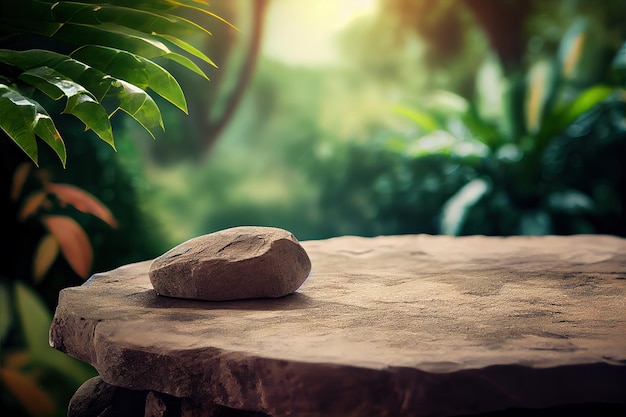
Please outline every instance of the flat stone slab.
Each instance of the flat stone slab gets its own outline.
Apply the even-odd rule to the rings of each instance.
[[[284,298],[217,302],[176,299],[156,295],[147,276],[150,262],[137,263],[94,276],[82,286],[62,290],[51,329],[51,345],[94,366],[107,383],[126,388],[155,391],[209,405],[213,403],[237,409],[258,411],[277,416],[438,416],[470,414],[513,408],[538,408],[585,403],[626,404],[626,240],[608,236],[530,237],[460,237],[410,235],[371,238],[345,237],[302,243],[312,261],[312,274],[297,292]]]

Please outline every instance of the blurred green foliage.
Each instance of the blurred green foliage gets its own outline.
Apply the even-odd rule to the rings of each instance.
[[[234,120],[221,137],[206,164],[197,166],[182,162],[168,167],[150,162],[148,170],[150,181],[158,185],[150,197],[173,244],[199,234],[242,224],[261,224],[288,228],[300,239],[315,239],[347,234],[365,235],[416,233],[486,234],[490,235],[600,233],[626,235],[624,169],[624,55],[617,54],[625,35],[614,15],[620,4],[608,1],[605,7],[590,8],[588,3],[566,1],[547,4],[533,1],[524,6],[523,54],[505,68],[472,15],[452,1],[428,5],[438,11],[421,15],[421,19],[435,19],[445,28],[449,12],[460,26],[449,34],[433,29],[433,34],[458,37],[451,51],[436,50],[444,45],[430,42],[429,34],[414,28],[411,18],[401,32],[397,18],[386,13],[356,19],[340,38],[345,53],[343,65],[319,68],[296,67],[262,58],[251,87]]]
[[[450,93],[431,97],[434,102],[441,102],[440,106],[431,105],[426,109],[399,107],[398,111],[413,120],[417,127],[415,137],[393,138],[389,145],[418,159],[438,154],[469,170],[469,177],[464,185],[444,203],[441,210],[440,232],[448,234],[485,234],[489,235],[599,233],[625,234],[622,185],[625,178],[620,156],[626,151],[623,122],[625,105],[622,89],[606,85],[578,86],[576,95],[572,93],[565,77],[554,74],[554,67],[562,75],[564,66],[545,62],[538,62],[525,79],[501,80],[502,90],[525,89],[526,103],[522,108],[506,102],[517,95],[504,96],[501,107],[487,117],[480,107]],[[486,94],[498,94],[497,80],[491,79]],[[519,109],[525,112],[520,115],[509,109]],[[520,126],[515,122],[522,117],[525,123]]]
[[[255,76],[233,119],[212,148],[206,162],[200,155],[218,137],[209,137],[240,81],[229,68],[238,68],[245,56],[242,39],[216,31],[224,45],[202,45],[204,51],[227,69],[208,73],[217,88],[211,89],[167,66],[188,92],[190,119],[157,98],[167,130],[154,143],[140,126],[117,119],[116,154],[101,141],[85,141],[80,125],[60,118],[69,152],[67,170],[51,163],[56,154],[42,149],[39,158],[56,181],[74,184],[98,197],[115,215],[121,227],[115,231],[96,218],[65,208],[88,233],[94,247],[94,269],[98,271],[157,256],[173,245],[194,236],[238,225],[252,224],[284,227],[303,240],[353,234],[365,236],[414,233],[486,234],[490,235],[604,233],[626,236],[626,175],[623,160],[626,153],[626,39],[621,0],[598,2],[575,0],[498,2],[503,22],[511,23],[505,34],[478,7],[484,0],[381,0],[383,11],[354,20],[339,38],[344,60],[333,67],[296,67],[261,56]],[[2,219],[2,232],[19,237],[3,254],[12,270],[3,270],[0,282],[0,336],[15,346],[27,347],[27,361],[19,349],[9,353],[2,369],[32,372],[40,365],[48,368],[41,383],[57,398],[68,399],[75,384],[91,370],[76,371],[77,379],[60,385],[55,356],[43,358],[29,346],[41,337],[13,331],[8,323],[28,319],[23,312],[35,310],[38,323],[23,323],[24,328],[41,330],[50,319],[41,304],[54,308],[59,289],[82,282],[60,257],[45,280],[32,285],[37,297],[13,277],[31,277],[31,255],[44,230],[38,222],[27,222],[19,229],[5,220],[15,217],[20,207],[11,203]],[[11,176],[21,158],[0,142],[1,189],[9,193]],[[232,20],[248,9],[242,2],[224,2],[217,11]],[[17,407],[14,398],[2,392],[1,404]],[[506,54],[494,38],[511,42]]]
[[[2,386],[0,397],[0,409],[4,414],[13,416],[30,415],[62,416],[71,397],[80,384],[96,373],[92,368],[50,347],[48,340],[48,331],[60,289],[85,282],[70,266],[64,257],[58,255],[43,279],[37,279],[33,271],[34,258],[41,238],[48,233],[36,216],[18,222],[19,212],[23,209],[25,200],[21,198],[12,202],[9,198],[10,183],[15,165],[26,158],[19,150],[7,141],[0,145],[3,179],[2,189],[8,199],[1,222],[2,235],[6,243],[2,252],[2,268],[0,272],[0,325]],[[46,174],[56,182],[72,184],[98,197],[116,216],[118,228],[114,229],[96,217],[80,212],[71,206],[59,207],[53,211],[48,208],[46,212],[72,217],[89,236],[94,255],[92,267],[95,271],[110,270],[120,265],[152,258],[166,250],[165,242],[148,207],[141,204],[142,196],[150,190],[139,173],[138,156],[132,143],[122,139],[117,142],[119,154],[112,152],[107,144],[101,141],[85,140],[83,129],[76,123],[66,121],[59,122],[66,140],[72,144],[68,148],[69,163],[65,169],[58,163],[56,155],[50,150],[41,149],[39,156],[40,163],[47,167]],[[37,190],[27,181],[22,195],[27,197]]]

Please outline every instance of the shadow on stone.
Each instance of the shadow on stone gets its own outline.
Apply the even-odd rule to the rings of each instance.
[[[160,309],[184,309],[197,310],[201,309],[208,310],[239,310],[262,311],[289,310],[309,309],[315,306],[312,298],[302,293],[298,292],[282,297],[277,298],[247,299],[231,301],[204,301],[183,299],[163,296],[158,295],[155,290],[147,290],[142,292],[133,294],[129,296],[133,304],[149,308]]]
[[[609,404],[589,403],[587,404],[580,404],[547,408],[543,409],[526,409],[516,408],[480,414],[465,415],[460,417],[589,417],[593,416],[602,417],[622,417],[626,416],[626,405],[614,404]]]

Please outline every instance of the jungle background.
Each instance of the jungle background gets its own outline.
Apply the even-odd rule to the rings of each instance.
[[[154,258],[180,242],[196,236],[238,225],[262,225],[286,228],[302,241],[350,234],[365,236],[406,233],[516,235],[597,233],[626,236],[626,92],[626,6],[622,0],[497,1],[489,0],[262,0],[212,1],[213,10],[236,26],[212,25],[212,40],[201,47],[220,67],[209,71],[210,82],[163,64],[179,80],[188,101],[189,116],[157,98],[167,130],[153,139],[130,118],[115,119],[117,153],[91,133],[68,121],[61,121],[68,147],[68,164],[64,169],[54,154],[40,146],[40,173],[58,183],[71,184],[96,196],[115,218],[115,226],[65,205],[58,210],[76,220],[88,235],[94,252],[90,273],[108,270],[124,264]],[[45,332],[61,288],[85,282],[62,256],[55,259],[43,278],[33,279],[33,255],[44,231],[40,223],[20,218],[23,200],[11,195],[15,174],[26,159],[11,142],[0,143],[2,208],[2,280],[19,280],[35,290],[36,298],[24,294],[18,303],[25,332]],[[63,406],[82,380],[94,374],[92,369],[64,363],[62,371],[42,371],[32,364],[24,371],[40,382],[22,387],[21,395],[57,405],[37,408],[26,407],[13,386],[2,391],[2,408],[26,415],[64,415]],[[6,347],[17,340],[8,329],[3,340],[2,370],[23,369],[26,360]],[[0,328],[10,329],[7,311],[0,311]],[[24,194],[40,185],[41,178],[24,183]],[[0,308],[14,294],[0,291]]]

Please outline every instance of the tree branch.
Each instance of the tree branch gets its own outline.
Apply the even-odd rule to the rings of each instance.
[[[526,42],[524,31],[524,24],[530,11],[531,4],[527,1],[464,0],[466,5],[484,31],[489,42],[499,58],[504,69],[507,74],[522,66]]]
[[[237,82],[229,98],[227,105],[217,120],[211,120],[209,114],[206,114],[204,118],[204,138],[202,155],[206,157],[234,114],[252,78],[260,50],[265,14],[269,0],[255,0],[253,3],[251,37],[245,59],[241,67],[237,78]]]

